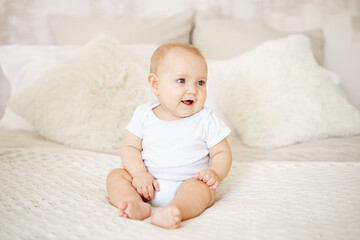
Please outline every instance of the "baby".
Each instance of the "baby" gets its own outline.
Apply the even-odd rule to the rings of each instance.
[[[110,202],[120,210],[119,215],[123,217],[140,220],[150,217],[152,207],[164,207],[155,212],[151,217],[151,223],[164,228],[178,228],[181,222],[199,215],[214,203],[215,197],[215,190],[227,175],[230,169],[232,160],[231,152],[226,139],[230,131],[214,112],[204,107],[207,94],[206,86],[207,82],[207,65],[205,59],[198,49],[190,45],[181,43],[169,43],[161,46],[153,53],[148,81],[151,91],[158,97],[158,102],[145,104],[137,107],[129,124],[121,148],[121,158],[124,169],[115,169],[110,172],[107,179],[107,186]]]

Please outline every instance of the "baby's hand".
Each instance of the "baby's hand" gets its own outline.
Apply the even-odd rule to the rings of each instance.
[[[216,172],[210,168],[207,168],[200,171],[201,172],[196,173],[195,178],[202,181],[207,184],[210,188],[211,189],[215,189],[218,187],[219,183],[219,178]]]
[[[144,199],[149,200],[154,198],[154,190],[159,191],[160,189],[158,184],[157,181],[155,181],[154,177],[147,172],[142,172],[134,175],[132,181],[132,185],[137,191]]]

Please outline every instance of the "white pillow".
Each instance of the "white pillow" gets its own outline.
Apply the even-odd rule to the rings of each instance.
[[[62,47],[48,46],[33,46],[11,45],[0,46],[0,62],[4,75],[9,83],[11,88],[10,98],[20,91],[34,83],[39,78],[49,70],[57,65],[62,61],[69,57],[81,48],[78,46],[66,46]],[[24,129],[33,131],[34,129],[25,119],[13,112],[11,108],[7,107],[0,122],[0,127],[11,129]]]
[[[137,105],[154,99],[148,88],[146,78],[147,72],[131,58],[116,38],[108,35],[101,35],[91,41],[74,55],[46,73],[38,80],[13,97],[10,101],[11,108],[29,122],[44,137],[73,147],[89,149],[97,149],[106,150],[119,148],[123,136],[125,132],[125,127],[132,115],[133,111]]]
[[[31,85],[43,75],[47,72],[75,54],[82,49],[82,46],[57,46],[53,45],[49,46],[31,45],[7,45],[3,46],[0,46],[0,64],[5,76],[11,87],[11,91],[10,98],[20,91]],[[150,63],[150,59],[152,54],[158,46],[153,44],[132,44],[130,45],[123,45],[129,56],[133,58],[144,70],[148,71]],[[17,114],[8,106],[5,110],[4,114],[0,122],[0,127],[8,129],[23,129],[33,131],[35,130],[27,121]]]
[[[243,20],[227,18],[214,18],[205,16],[202,12],[198,12],[195,18],[194,29],[192,33],[192,43],[201,50],[206,58],[211,59],[223,60],[232,58],[251,50],[263,42],[274,39],[279,39],[295,33],[292,32],[284,32],[273,29],[267,26],[261,21],[249,20]],[[310,38],[313,52],[316,60],[321,64],[323,64],[325,40],[325,37],[321,29],[313,29],[315,30],[296,33],[299,34],[303,34]]]
[[[309,39],[303,35],[295,35],[278,40],[272,40],[264,43],[252,50],[236,58],[226,61],[212,62],[209,67],[209,83],[215,82],[210,79],[216,79],[217,85],[213,88],[219,89],[219,103],[228,115],[245,144],[253,147],[270,148],[279,147],[301,142],[335,136],[346,136],[360,133],[360,112],[350,104],[331,80],[327,72],[318,65],[312,54]]]
[[[107,32],[112,34],[118,38],[122,44],[146,43],[153,44],[161,44],[175,41],[186,42],[190,42],[190,34],[193,26],[192,21],[193,15],[192,11],[187,11],[166,17],[159,17],[155,15],[151,18],[143,18],[123,16],[111,17],[78,16],[56,15],[51,15],[48,17],[49,27],[54,44],[84,44],[96,34],[99,32]]]

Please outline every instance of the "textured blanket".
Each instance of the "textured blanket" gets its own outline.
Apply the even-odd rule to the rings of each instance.
[[[213,239],[357,239],[360,235],[360,162],[248,161],[234,161],[230,174],[218,189],[216,203],[199,217],[183,222],[179,230],[167,230],[151,225],[148,219],[141,221],[125,219],[117,216],[117,209],[109,204],[105,187],[106,175],[111,169],[121,166],[119,157],[105,154],[82,151],[67,151],[63,149],[37,148],[1,148],[0,156],[0,239]]]

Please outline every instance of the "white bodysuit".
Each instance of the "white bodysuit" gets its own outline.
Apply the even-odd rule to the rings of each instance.
[[[169,121],[165,121],[157,118],[152,109],[160,104],[156,102],[138,106],[135,111],[131,120],[126,129],[133,134],[142,139],[142,157],[149,173],[159,182],[160,191],[155,191],[155,198],[149,202],[155,207],[167,205],[175,195],[177,190],[181,183],[187,179],[194,177],[197,172],[210,166],[209,149],[214,146],[228,136],[231,131],[217,116],[213,111],[205,107],[198,112],[188,117],[177,120]]]

